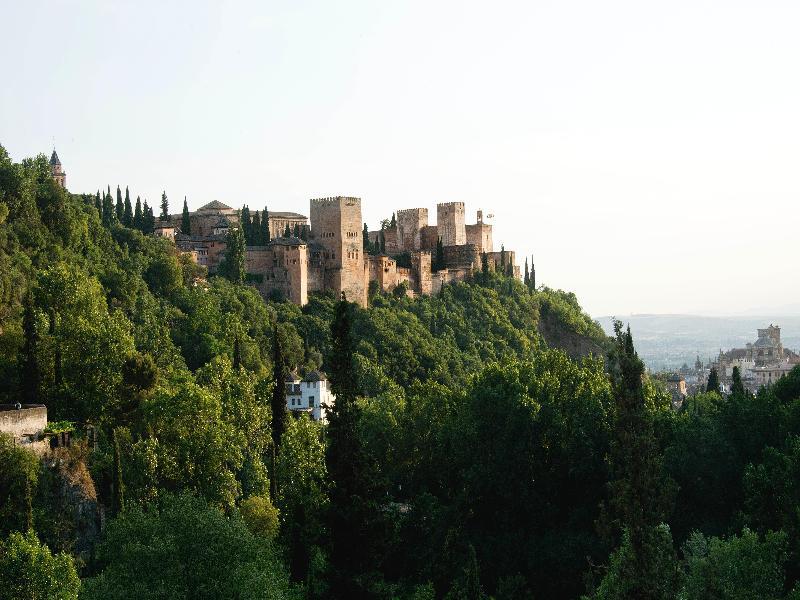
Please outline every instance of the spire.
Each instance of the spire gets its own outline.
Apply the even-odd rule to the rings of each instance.
[[[54,147],[50,160],[50,165],[52,166],[57,165],[61,165],[61,163],[58,156],[56,151]]]

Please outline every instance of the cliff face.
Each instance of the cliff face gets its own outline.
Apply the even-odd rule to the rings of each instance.
[[[602,341],[577,332],[554,313],[547,310],[542,310],[538,324],[538,331],[548,346],[563,350],[571,358],[577,360],[590,355],[605,358],[607,350]]]

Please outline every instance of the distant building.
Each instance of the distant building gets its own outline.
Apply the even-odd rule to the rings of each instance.
[[[672,398],[672,404],[674,408],[680,407],[687,396],[687,387],[685,378],[682,375],[673,373],[668,375],[666,379],[667,388]]]
[[[162,237],[174,241],[176,232],[175,228],[170,221],[156,221],[153,233],[155,237]]]
[[[33,450],[40,451],[45,450],[50,446],[44,439],[43,431],[47,426],[47,410],[44,405],[0,404],[0,432],[10,435],[15,444],[28,447]]]
[[[296,373],[292,372],[287,376],[285,384],[287,409],[296,413],[305,412],[314,420],[320,421],[327,421],[327,417],[335,402],[335,397],[330,391],[327,379],[324,373],[314,370],[301,379]]]
[[[62,165],[55,149],[54,148],[50,160],[50,167],[51,175],[56,183],[64,189],[66,186],[66,172],[63,170]]]

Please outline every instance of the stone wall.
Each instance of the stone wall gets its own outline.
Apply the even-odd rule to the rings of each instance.
[[[480,254],[477,249],[473,244],[465,244],[457,246],[443,246],[445,267],[452,268],[466,266],[480,266]]]
[[[466,244],[465,215],[465,208],[463,202],[451,202],[437,204],[437,220],[438,234],[441,238],[444,246],[456,246]]]
[[[448,268],[432,274],[432,294],[436,295],[436,294],[440,293],[442,286],[449,283],[465,281],[471,278],[475,270],[470,266],[466,267]]]
[[[308,300],[308,271],[309,257],[307,244],[299,242],[298,238],[286,238],[280,241],[274,241],[266,246],[253,246],[247,247],[246,258],[246,271],[251,274],[261,275],[262,279],[257,288],[267,299],[276,291],[292,302],[301,306],[305,305]]]
[[[430,251],[421,251],[412,253],[412,277],[416,280],[413,282],[415,292],[421,295],[431,295],[432,291],[431,255]]]
[[[439,235],[438,231],[438,227],[434,225],[430,226],[422,227],[420,234],[421,241],[420,250],[426,250],[435,251]]]
[[[38,441],[41,433],[47,426],[47,408],[43,405],[24,405],[19,411],[12,405],[0,405],[0,432],[10,434],[17,443],[28,444]]]

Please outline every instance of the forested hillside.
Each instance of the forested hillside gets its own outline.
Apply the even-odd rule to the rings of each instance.
[[[510,277],[478,273],[472,281],[445,286],[440,295],[415,299],[376,294],[366,310],[330,296],[313,296],[306,307],[263,300],[253,288],[208,275],[165,240],[146,235],[149,223],[110,191],[71,195],[53,183],[45,156],[14,164],[0,146],[0,403],[44,403],[56,427],[73,431],[73,443],[40,459],[0,435],[0,598],[406,598],[787,598],[800,574],[800,372],[753,397],[741,390],[726,399],[712,391],[673,411],[666,393],[645,377],[630,335],[620,328],[611,340],[581,310],[573,294],[546,289],[532,290]],[[328,425],[286,415],[283,378],[293,370],[327,372],[338,402]]]

